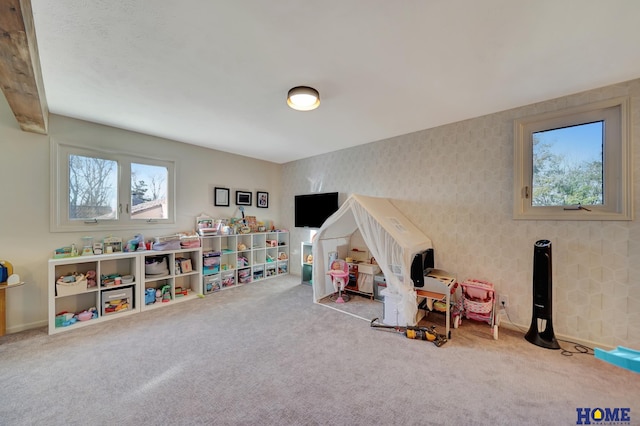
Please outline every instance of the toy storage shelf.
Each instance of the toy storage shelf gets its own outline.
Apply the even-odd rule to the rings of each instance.
[[[137,253],[115,253],[100,255],[80,256],[71,258],[53,259],[49,260],[48,267],[48,333],[52,334],[75,329],[139,312],[140,308],[135,299],[130,301],[126,309],[111,315],[103,315],[101,307],[104,292],[126,288],[134,288],[134,294],[138,284],[140,257]],[[65,287],[58,292],[56,282],[59,277],[76,273],[86,275],[90,270],[95,272],[95,286],[87,287],[86,281],[81,285]],[[64,326],[60,324],[56,325],[56,314],[62,312],[76,313],[95,307],[97,318],[80,321]],[[101,281],[100,276],[114,275],[131,276],[132,282],[117,285],[110,281]]]
[[[81,256],[48,260],[48,334],[55,334],[138,313],[147,310],[169,305],[175,302],[192,300],[202,293],[202,249],[194,248],[166,251],[148,251]],[[95,271],[96,283],[95,287],[86,287],[86,281],[77,286],[73,285],[63,288],[58,293],[56,283],[59,277],[75,274],[86,274],[90,271]],[[96,307],[96,318],[76,322],[68,325],[56,324],[56,315],[61,312],[76,313]],[[145,305],[145,288],[158,288],[160,282],[166,282],[170,295],[169,302]],[[167,274],[150,277],[145,274],[145,263],[147,258],[164,257],[167,261]],[[119,284],[110,279],[111,276],[128,277]],[[115,298],[119,302],[115,309],[111,304]],[[177,290],[182,290],[186,295],[177,295]]]
[[[163,251],[146,251],[142,262],[140,274],[143,279],[144,284],[137,299],[141,301],[141,310],[145,311],[160,308],[178,302],[182,302],[194,299],[202,294],[202,248],[194,248]],[[163,273],[155,274],[152,265],[158,265],[161,258],[166,266]],[[160,300],[155,298],[151,301],[147,296],[147,291],[160,290]]]
[[[289,233],[285,231],[273,231],[244,234],[226,235],[209,235],[200,237],[201,241],[203,261],[202,263],[203,287],[204,294],[212,294],[216,291],[263,280],[288,273],[289,267]]]

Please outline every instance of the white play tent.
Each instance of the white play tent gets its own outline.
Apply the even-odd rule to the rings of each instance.
[[[388,292],[399,297],[398,312],[408,319],[415,319],[417,311],[416,296],[413,283],[410,278],[410,269],[413,258],[416,254],[432,247],[431,240],[402,214],[388,199],[372,197],[354,194],[350,196],[334,214],[327,219],[315,236],[312,250],[314,263],[313,272],[313,286],[314,298],[316,302],[334,292],[334,288],[326,273],[329,268],[329,253],[349,244],[352,234],[359,230],[365,243],[386,277]]]

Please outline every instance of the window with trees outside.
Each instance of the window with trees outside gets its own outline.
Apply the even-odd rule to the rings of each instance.
[[[632,220],[630,139],[628,131],[628,98],[618,98],[557,112],[519,119],[514,122],[515,147],[514,184],[514,219],[565,220]]]
[[[145,158],[124,154],[100,151],[52,142],[52,186],[51,190],[53,211],[51,227],[52,231],[68,231],[92,229],[117,229],[138,228],[144,223],[174,223],[174,162]]]

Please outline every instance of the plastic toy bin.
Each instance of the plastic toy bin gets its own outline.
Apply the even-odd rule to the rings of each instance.
[[[220,276],[216,275],[217,276],[209,276],[204,279],[204,293],[206,294],[210,294],[219,290],[220,290],[221,286],[221,280]]]
[[[112,290],[104,290],[101,295],[102,301],[101,305],[102,307],[102,315],[111,315],[132,310],[134,301],[133,298],[133,287],[124,287]]]
[[[379,294],[384,297],[383,302],[384,307],[383,314],[383,322],[385,325],[402,326],[412,325],[420,321],[425,316],[425,312],[421,310],[418,310],[416,315],[415,322],[411,321],[402,314],[399,309],[399,306],[401,302],[401,295],[392,293],[386,288],[381,290]]]

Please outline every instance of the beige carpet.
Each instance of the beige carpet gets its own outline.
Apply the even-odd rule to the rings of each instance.
[[[219,292],[206,297],[48,337],[44,328],[0,337],[0,425],[437,425],[576,425],[576,408],[593,407],[631,407],[631,424],[640,424],[640,376],[585,355],[567,357],[525,342],[521,334],[503,330],[499,340],[493,340],[486,325],[468,322],[456,331],[453,339],[440,348],[428,342],[411,340],[395,332],[370,328],[368,321],[312,303],[312,288],[289,275]]]
[[[346,303],[336,303],[333,296],[328,296],[320,300],[319,303],[324,306],[337,310],[344,313],[353,315],[362,318],[370,320],[377,317],[382,321],[383,315],[383,303],[380,301],[354,294],[348,295],[349,299]]]

